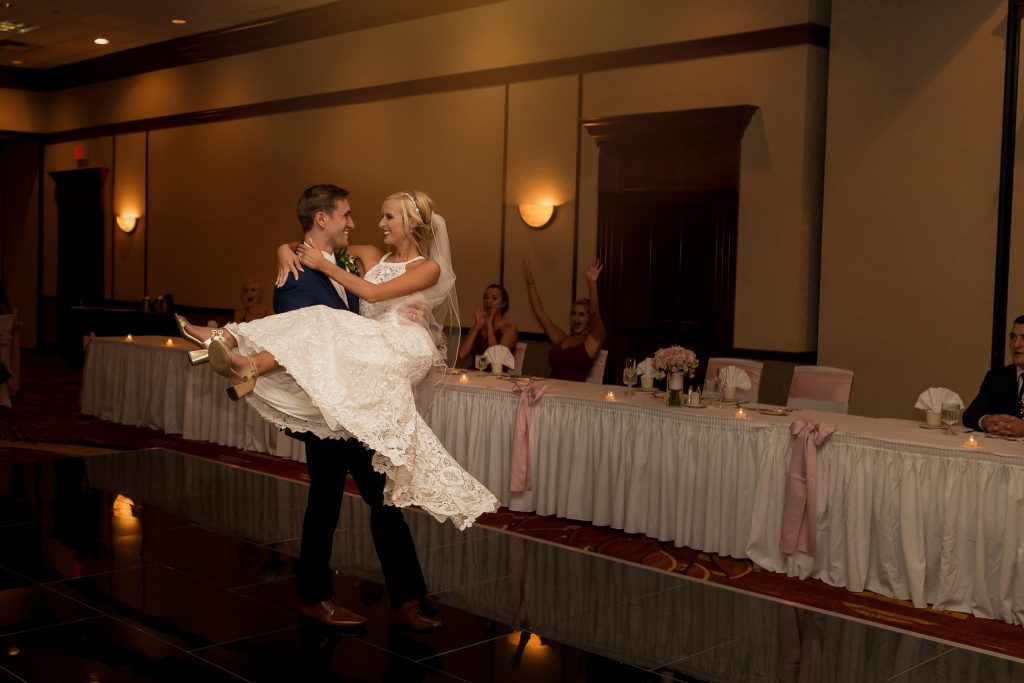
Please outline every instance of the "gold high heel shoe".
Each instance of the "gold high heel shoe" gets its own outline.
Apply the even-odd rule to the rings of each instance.
[[[174,315],[179,330],[180,336],[202,347],[201,349],[190,351],[188,353],[191,365],[196,366],[208,362],[209,358],[208,349],[210,342],[209,338],[205,343],[186,331],[186,325],[190,324],[188,320],[179,314]]]
[[[211,369],[217,373],[225,377],[231,382],[231,386],[226,391],[232,400],[236,401],[250,393],[254,388],[258,374],[256,363],[252,356],[245,356],[248,363],[248,369],[244,374],[240,374],[232,368],[230,360],[230,350],[222,339],[211,337],[209,348],[209,358]]]

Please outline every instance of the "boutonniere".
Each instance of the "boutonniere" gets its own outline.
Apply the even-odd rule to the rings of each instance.
[[[336,257],[338,264],[342,266],[345,270],[358,276],[359,274],[359,268],[354,259],[347,254],[347,251],[343,250],[337,253]]]

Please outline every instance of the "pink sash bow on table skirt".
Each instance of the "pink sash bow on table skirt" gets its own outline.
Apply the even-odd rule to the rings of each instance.
[[[814,555],[816,551],[817,481],[817,451],[835,430],[834,425],[799,420],[791,423],[791,434],[795,437],[793,446],[785,492],[780,543],[780,551],[789,555],[799,551]]]
[[[547,390],[548,384],[536,384],[516,383],[513,390],[521,394],[517,408],[510,469],[510,491],[514,493],[527,491],[532,489],[532,477],[530,469],[530,458],[529,431],[532,407]]]

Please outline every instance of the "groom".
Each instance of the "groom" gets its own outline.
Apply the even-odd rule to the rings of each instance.
[[[384,576],[392,607],[392,623],[416,631],[438,629],[442,622],[423,614],[421,602],[428,592],[411,535],[401,510],[383,503],[385,475],[372,470],[372,453],[354,438],[346,440],[322,439],[306,433],[290,435],[304,442],[310,483],[303,525],[297,580],[301,614],[309,619],[340,628],[357,628],[367,619],[334,602],[332,574],[329,565],[334,535],[339,519],[347,473],[351,473],[365,502],[369,505],[371,534]],[[330,184],[309,187],[299,199],[297,210],[305,242],[319,248],[329,261],[335,262],[335,252],[348,246],[348,235],[354,228],[347,190]],[[358,298],[322,273],[307,268],[277,288],[273,300],[274,311],[279,313],[314,305],[322,305],[358,313]]]

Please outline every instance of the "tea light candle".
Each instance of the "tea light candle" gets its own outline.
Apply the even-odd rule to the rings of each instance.
[[[169,347],[174,345],[173,339],[169,338],[168,338],[165,343],[166,346],[170,346]]]
[[[746,420],[748,416],[742,408],[738,408],[735,414],[735,418],[739,420]]]
[[[980,445],[973,435],[969,435],[968,439],[962,445],[967,448],[978,448]]]
[[[124,341],[128,343],[131,343],[135,340],[133,340],[133,336],[131,334],[127,334],[124,340]]]
[[[610,391],[605,395],[605,400],[609,402],[614,402],[616,401],[616,397],[614,393],[615,392]]]
[[[463,373],[459,378],[459,382],[462,384],[469,384],[470,381],[467,375],[468,374]]]

